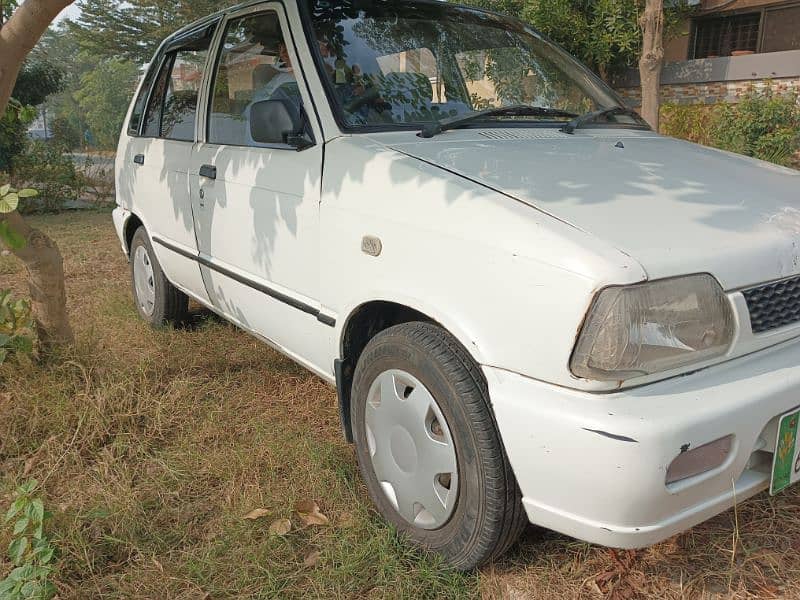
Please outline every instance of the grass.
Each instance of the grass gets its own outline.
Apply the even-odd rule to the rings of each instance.
[[[41,482],[46,504],[55,514],[49,533],[59,550],[56,578],[60,598],[478,598],[800,598],[800,508],[796,489],[774,498],[762,495],[737,507],[738,529],[733,510],[653,548],[635,552],[615,552],[530,527],[521,545],[501,561],[474,574],[459,574],[409,548],[373,511],[361,482],[352,450],[341,438],[334,390],[278,353],[223,322],[200,314],[192,328],[154,332],[139,320],[131,302],[127,269],[107,213],[84,212],[31,218],[32,222],[54,236],[65,255],[70,314],[79,342],[69,353],[38,364],[28,361],[0,366],[0,509],[6,505],[13,487],[33,476]],[[295,501],[315,499],[331,524],[306,528],[293,510]],[[0,257],[0,285],[25,294],[23,271],[10,257]],[[291,518],[294,529],[284,537],[269,534],[269,525],[278,518]],[[269,516],[253,521],[242,518],[254,508],[268,508]],[[311,552],[320,552],[316,565],[303,564]],[[10,568],[0,557],[0,578]],[[0,547],[7,545],[7,532],[0,534]]]

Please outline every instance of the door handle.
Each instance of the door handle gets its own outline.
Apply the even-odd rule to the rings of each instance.
[[[217,178],[217,171],[216,167],[211,165],[205,164],[200,167],[199,172],[199,176],[214,180]]]
[[[145,155],[143,154],[138,154],[134,156],[133,161],[135,163],[140,165],[144,165],[145,161]]]

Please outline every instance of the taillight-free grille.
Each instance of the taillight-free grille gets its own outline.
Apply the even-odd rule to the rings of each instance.
[[[743,292],[748,306],[753,333],[762,333],[800,322],[800,276],[790,279],[784,280],[749,289]]]

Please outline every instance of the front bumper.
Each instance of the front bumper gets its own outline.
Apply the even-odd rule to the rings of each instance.
[[[613,394],[593,394],[557,387],[495,368],[484,367],[499,429],[522,493],[530,522],[593,543],[622,548],[636,548],[651,545],[696,525],[768,487],[779,416],[800,405],[800,342],[794,341],[679,378]],[[667,467],[682,452],[732,434],[736,437],[726,461],[711,471],[668,486],[664,484]]]

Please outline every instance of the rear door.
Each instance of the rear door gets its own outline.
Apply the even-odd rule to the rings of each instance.
[[[209,50],[216,27],[215,23],[205,25],[180,37],[168,44],[161,53],[159,66],[141,126],[141,135],[129,151],[130,168],[135,169],[134,211],[142,219],[150,234],[159,261],[167,277],[173,284],[207,303],[208,297],[196,258],[197,244],[189,192],[188,170],[196,137],[197,113],[200,92],[209,57]]]
[[[195,150],[190,171],[192,201],[203,273],[213,305],[234,321],[266,338],[308,367],[318,371],[328,359],[320,349],[327,348],[322,336],[331,334],[331,328],[320,321],[319,284],[319,210],[323,153],[322,138],[293,40],[303,35],[291,36],[282,4],[266,3],[229,14],[220,36],[215,68],[210,77],[205,131]],[[257,102],[278,99],[288,102],[305,114],[304,149],[285,143],[257,143],[251,133],[251,108]]]

